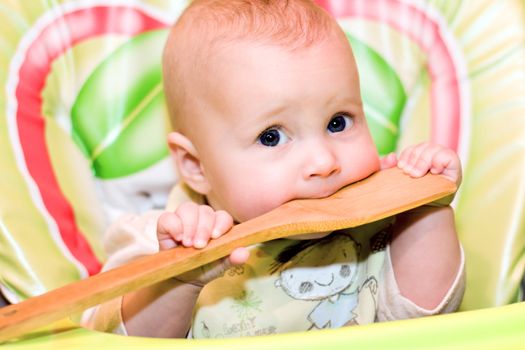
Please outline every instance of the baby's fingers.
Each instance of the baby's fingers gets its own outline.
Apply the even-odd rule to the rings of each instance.
[[[215,212],[215,224],[211,234],[211,237],[215,239],[221,236],[225,233],[229,231],[233,225],[233,219],[231,215],[227,212],[223,210],[219,210]]]
[[[207,244],[210,239],[211,234],[213,228],[215,224],[215,214],[214,210],[210,207],[202,204],[199,208],[199,214],[197,227],[195,236],[194,237],[193,246],[196,248],[204,248]]]
[[[429,144],[425,142],[417,145],[411,146],[406,148],[402,150],[399,156],[397,166],[404,170],[408,169],[414,165],[417,161],[420,155],[427,146]]]
[[[188,247],[192,246],[196,248],[204,248],[208,243],[211,238],[218,238],[230,229],[233,224],[233,218],[226,212],[221,210],[217,211],[206,205],[199,205],[201,206],[189,207],[183,210],[187,216],[183,217],[184,235],[182,242],[184,246]]]
[[[459,158],[455,152],[449,149],[443,149],[433,157],[432,168],[429,170],[434,174],[441,174],[448,178],[454,182],[459,186],[462,180],[462,172],[461,163]]]
[[[175,213],[167,212],[162,214],[159,218],[157,222],[157,237],[159,244],[160,250],[165,250],[173,248],[177,245],[176,241],[176,237],[182,234],[183,229],[181,220]]]
[[[419,155],[419,157],[415,160],[413,164],[411,164],[411,168],[409,171],[411,175],[415,177],[419,177],[423,176],[429,172],[435,165],[439,167],[437,164],[434,164],[434,158],[442,149],[441,147],[432,145],[428,145]]]
[[[405,173],[413,177],[419,177],[423,176],[432,168],[433,158],[436,154],[440,151],[441,147],[432,144],[426,143],[422,143],[422,144],[409,148],[402,153],[399,160],[398,165]]]
[[[181,218],[183,230],[181,234],[175,237],[176,241],[181,241],[184,246],[189,247],[193,245],[194,238],[198,226],[199,218],[199,206],[192,202],[187,202],[180,205],[177,209],[175,213]]]

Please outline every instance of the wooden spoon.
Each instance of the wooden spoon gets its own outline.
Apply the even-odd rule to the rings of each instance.
[[[226,234],[218,239],[210,241],[205,249],[198,249],[179,247],[142,258],[120,267],[62,287],[13,305],[0,309],[0,343],[8,340],[116,297],[161,281],[180,274],[228,255],[234,248],[299,234],[329,231],[358,226],[397,214],[436,200],[456,192],[456,185],[442,176],[428,174],[420,178],[411,178],[395,167],[374,174],[366,179],[347,186],[327,198],[293,200],[261,216],[235,226]]]

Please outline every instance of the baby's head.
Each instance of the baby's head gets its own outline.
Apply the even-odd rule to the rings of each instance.
[[[347,184],[362,179],[379,169],[379,158],[367,127],[360,95],[357,70],[349,43],[336,22],[312,2],[304,0],[195,0],[171,30],[164,53],[164,79],[166,96],[174,130],[168,140],[182,180],[196,191],[204,195],[215,209],[224,209],[240,222],[262,214],[292,199],[325,197]]]

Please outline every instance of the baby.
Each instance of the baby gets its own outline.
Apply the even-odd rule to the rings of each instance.
[[[167,211],[124,216],[111,227],[107,235],[108,260],[106,270],[141,256],[178,246],[205,248],[209,240],[227,233],[233,224],[251,219],[294,199],[324,197],[383,168],[397,166],[415,178],[430,172],[442,175],[459,184],[461,180],[461,164],[455,152],[431,143],[421,144],[380,159],[370,135],[363,110],[357,69],[349,43],[335,20],[309,0],[194,0],[172,28],[165,48],[163,62],[165,91],[174,131],[168,135],[168,143],[182,182],[173,189]],[[85,316],[86,325],[101,330],[133,335],[207,338],[255,335],[336,327],[451,312],[458,307],[464,288],[463,254],[455,232],[453,211],[447,204],[440,203],[423,207],[358,228],[291,237],[248,247],[239,247],[227,258],[91,309]]]

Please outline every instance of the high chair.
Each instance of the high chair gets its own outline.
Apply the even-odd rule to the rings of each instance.
[[[462,159],[464,178],[454,203],[458,233],[466,254],[467,288],[459,313],[331,330],[223,340],[158,339],[127,337],[99,333],[79,327],[74,320],[64,320],[2,346],[20,349],[76,348],[81,349],[205,348],[212,347],[261,349],[298,347],[312,349],[361,347],[365,349],[445,347],[449,349],[520,348],[525,342],[525,308],[522,283],[525,264],[525,3],[521,0],[474,0],[454,1],[420,0],[316,0],[339,21],[354,50],[359,69],[365,112],[380,155],[429,139],[455,149]],[[0,82],[4,87],[0,102],[0,289],[9,302],[14,303],[98,273],[105,259],[102,241],[105,227],[120,214],[164,207],[168,192],[177,179],[169,159],[164,136],[168,127],[161,77],[161,53],[168,28],[189,2],[181,0],[146,0],[126,1],[78,0],[46,1],[0,0]]]

